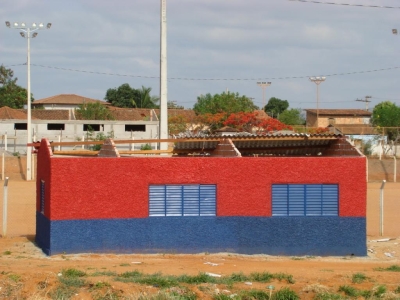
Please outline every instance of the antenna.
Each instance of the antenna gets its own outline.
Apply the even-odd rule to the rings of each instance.
[[[368,111],[368,105],[370,101],[371,103],[371,100],[367,100],[373,97],[369,96],[365,96],[365,100],[361,99],[356,99],[355,101],[365,102],[366,104],[366,111]]]

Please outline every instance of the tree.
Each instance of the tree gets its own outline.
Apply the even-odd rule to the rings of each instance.
[[[205,114],[211,114],[224,113],[229,116],[231,113],[244,112],[248,112],[253,111],[258,109],[258,107],[254,105],[253,101],[249,98],[245,96],[240,96],[238,93],[224,92],[221,94],[216,94],[213,96],[210,94],[202,95],[198,97],[193,109],[198,115]]]
[[[11,108],[19,109],[23,108],[27,101],[27,90],[17,85],[17,78],[13,78],[14,74],[12,70],[8,69],[1,65],[0,68],[0,107],[7,106]],[[31,96],[31,101],[35,100]]]
[[[305,119],[302,115],[301,109],[291,109],[283,111],[281,114],[279,114],[278,120],[288,125],[304,125],[305,123]]]
[[[254,131],[257,133],[268,133],[272,132],[286,129],[287,130],[292,130],[292,127],[281,122],[276,119],[272,118],[260,118],[259,113],[257,112],[240,112],[235,114],[231,114],[224,122],[223,125],[232,127],[244,132],[254,133]]]
[[[159,102],[159,97],[150,95],[151,89],[150,87],[147,88],[143,86],[142,85],[141,90],[138,90],[140,95],[139,102],[136,102],[136,107],[139,108],[157,108],[157,104],[155,103]]]
[[[385,101],[376,105],[373,110],[372,115],[371,121],[374,126],[379,127],[394,127],[392,128],[388,128],[384,130],[388,136],[389,140],[396,140],[399,135],[399,128],[393,128],[396,127],[400,127],[400,108],[396,104],[389,101]]]
[[[287,100],[282,100],[278,98],[273,97],[271,98],[270,98],[267,104],[264,108],[264,111],[269,115],[273,117],[277,117],[286,110],[289,106],[289,104]]]
[[[82,104],[76,109],[76,113],[80,115],[84,120],[113,120],[115,119],[111,113],[107,108],[107,107],[99,102],[95,102],[93,103],[86,103]]]
[[[130,108],[137,107],[137,103],[141,103],[141,96],[140,91],[130,87],[129,83],[124,83],[126,84],[123,84],[117,88],[107,90],[106,95],[104,99],[112,105],[117,107]]]

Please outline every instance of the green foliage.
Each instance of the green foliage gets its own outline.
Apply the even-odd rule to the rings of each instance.
[[[221,94],[217,94],[213,95],[209,94],[199,96],[193,108],[196,114],[214,114],[223,113],[227,115],[227,116],[233,113],[244,112],[251,112],[258,109],[258,107],[254,105],[253,101],[249,98],[245,96],[240,96],[239,93],[224,92]]]
[[[304,117],[302,115],[301,109],[288,109],[290,110],[286,110],[279,114],[278,120],[285,124],[290,125],[304,125],[306,121]]]
[[[86,103],[79,105],[79,107],[75,110],[77,115],[81,115],[79,116],[84,120],[113,120],[115,119],[111,112],[107,109],[107,107],[99,102],[94,102],[96,103]]]
[[[106,95],[104,99],[108,102],[117,107],[134,108],[132,107],[141,108],[157,108],[156,104],[159,100],[157,96],[150,96],[151,88],[147,88],[143,86],[139,89],[130,88],[130,84],[126,83],[116,88],[107,90]]]
[[[392,266],[385,268],[377,268],[374,270],[381,271],[387,271],[396,272],[400,272],[400,266],[398,265],[392,265]]]
[[[400,285],[393,291],[398,294],[400,293]]]
[[[264,109],[265,112],[272,117],[276,117],[275,118],[286,110],[289,106],[289,104],[287,100],[282,100],[278,98],[273,97],[271,98],[270,98]]]
[[[339,294],[325,293],[320,293],[316,295],[314,299],[317,300],[339,300],[348,299]]]
[[[152,150],[152,149],[151,145],[147,143],[148,144],[145,144],[141,145],[140,151],[141,150]]]
[[[365,274],[361,273],[357,273],[353,274],[352,278],[352,282],[355,283],[361,283],[368,279],[368,278]]]
[[[272,295],[271,299],[274,300],[296,300],[301,298],[296,294],[296,292],[288,288],[283,288],[281,289]]]
[[[252,290],[241,291],[238,298],[242,300],[251,300],[255,299],[260,300],[268,300],[269,298],[269,293],[264,291],[254,289],[250,289]]]
[[[367,156],[372,154],[372,142],[373,141],[369,140],[366,142],[362,141],[361,146],[361,150],[364,155],[368,155]]]
[[[67,277],[71,278],[82,277],[86,276],[86,273],[83,271],[71,268],[70,268],[62,271],[61,273],[63,277]]]
[[[255,272],[250,274],[250,280],[258,282],[270,282],[274,277],[274,275],[270,273],[266,272],[258,273],[260,272]]]
[[[87,284],[85,280],[80,278],[81,277],[60,277],[59,280],[62,284],[68,287],[76,287],[78,288],[83,287]]]
[[[338,291],[340,292],[344,292],[346,296],[357,297],[359,295],[359,291],[355,288],[351,286],[345,285],[344,286],[340,286]]]
[[[11,255],[12,252],[8,250],[7,250],[3,252],[3,255]]]
[[[106,135],[102,132],[98,132],[95,137],[94,134],[94,132],[90,126],[89,125],[89,130],[87,131],[87,135],[86,140],[91,141],[89,140],[96,141],[103,141],[107,139],[108,138],[114,138],[114,132],[112,131],[107,133],[107,135]],[[98,151],[101,149],[102,145],[100,144],[96,144],[89,147],[89,149],[93,151]]]
[[[380,285],[375,288],[374,289],[374,296],[378,297],[382,297],[382,295],[386,293],[387,289],[386,286],[382,285]]]
[[[14,73],[11,69],[7,69],[2,64],[0,67],[0,107],[7,106],[11,108],[18,109],[22,109],[27,102],[27,90],[17,85],[17,78],[13,78]],[[35,100],[31,95],[31,101]]]
[[[385,101],[376,105],[373,110],[372,115],[371,121],[374,126],[381,127],[400,127],[400,108],[394,103],[389,101]],[[385,129],[385,134],[388,136],[389,140],[394,140],[398,137],[399,133],[398,129],[392,128],[390,129]]]

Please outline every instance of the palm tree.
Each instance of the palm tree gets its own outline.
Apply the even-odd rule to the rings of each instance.
[[[137,102],[136,104],[138,108],[156,108],[159,101],[159,97],[150,95],[151,89],[151,87],[145,88],[147,87],[142,86],[141,90],[138,90],[140,95],[140,101],[139,106]]]

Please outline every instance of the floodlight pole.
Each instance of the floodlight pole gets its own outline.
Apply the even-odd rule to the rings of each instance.
[[[160,129],[159,139],[168,139],[168,111],[167,102],[168,104],[167,95],[167,25],[166,4],[166,0],[160,0],[161,12],[161,19],[160,30],[161,34],[160,41],[160,124],[159,131]],[[160,145],[160,150],[168,150],[168,143],[162,142]]]
[[[257,85],[261,87],[262,89],[263,105],[262,109],[265,110],[266,103],[265,92],[267,87],[271,85],[271,82],[257,82]]]
[[[28,145],[32,143],[31,104],[31,94],[30,59],[30,39],[37,36],[37,31],[45,28],[43,23],[34,23],[30,26],[26,26],[26,23],[15,23],[11,24],[10,22],[6,21],[6,25],[8,28],[12,28],[20,30],[20,34],[22,37],[27,39],[27,143]],[[26,180],[28,181],[32,180],[32,147],[27,145],[27,152]],[[51,26],[51,23],[48,23],[46,27],[49,30]]]
[[[309,79],[317,85],[317,120],[317,127],[320,127],[318,126],[319,118],[319,87],[320,83],[326,80],[326,77],[322,76],[322,77],[317,76],[319,77],[310,77]]]

